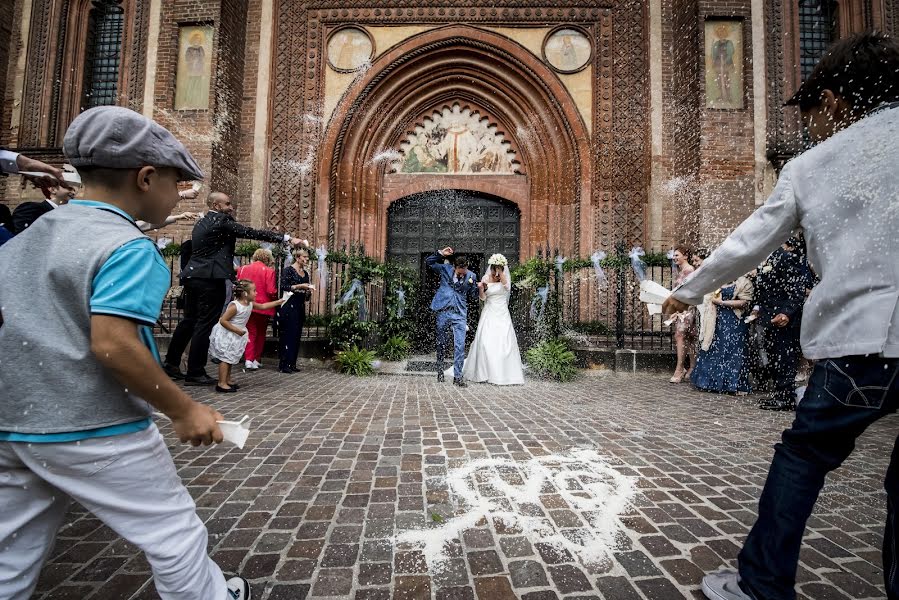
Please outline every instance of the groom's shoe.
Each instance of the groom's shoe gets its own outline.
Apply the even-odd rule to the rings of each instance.
[[[454,378],[453,383],[455,385],[459,387],[464,387],[462,388],[468,387],[466,382],[461,378]]]

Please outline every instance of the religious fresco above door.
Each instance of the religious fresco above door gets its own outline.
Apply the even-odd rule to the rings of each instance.
[[[329,37],[327,43],[327,57],[329,66],[334,70],[341,73],[348,73],[357,71],[370,64],[374,54],[374,42],[372,37],[365,29],[355,26],[348,26],[334,31]]]
[[[410,133],[400,145],[400,158],[392,164],[393,172],[400,173],[424,174],[429,173],[477,175],[506,175],[518,173],[520,167],[510,143],[498,128],[478,112],[456,104],[452,108],[446,107],[428,117]]]
[[[563,74],[570,74],[578,72],[587,66],[591,60],[593,50],[589,38],[583,30],[570,26],[561,26],[551,31],[544,40],[543,49],[544,60],[556,71]]]

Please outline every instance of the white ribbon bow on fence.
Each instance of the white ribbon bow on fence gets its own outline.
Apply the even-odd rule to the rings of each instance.
[[[326,247],[322,245],[316,249],[317,265],[319,283],[319,287],[323,290],[327,290],[328,280],[328,267],[326,262],[326,258],[328,254]]]
[[[405,291],[401,288],[396,288],[397,300],[397,307],[396,314],[397,318],[403,318],[406,301],[405,296]]]
[[[645,252],[641,247],[637,246],[632,249],[629,255],[634,272],[639,281],[644,281],[646,278],[645,271],[647,266],[640,257],[645,256]]]
[[[602,289],[606,288],[608,284],[608,280],[601,265],[601,261],[605,259],[607,255],[606,252],[598,250],[591,255],[591,260],[595,273],[599,288]]]
[[[530,313],[532,319],[538,319],[542,317],[545,306],[547,302],[549,288],[548,286],[544,286],[537,289],[536,294],[532,301]],[[538,301],[540,302],[540,306],[538,310],[537,306]]]
[[[366,320],[366,299],[362,282],[358,279],[354,279],[351,284],[350,288],[346,291],[340,299],[335,305],[335,309],[351,301],[358,296],[359,303],[358,306],[358,318],[362,321]]]
[[[562,256],[556,256],[555,263],[556,267],[559,277],[563,277],[563,268],[565,263],[567,259]]]

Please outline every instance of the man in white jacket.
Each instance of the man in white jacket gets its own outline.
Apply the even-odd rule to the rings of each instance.
[[[899,409],[899,43],[878,33],[865,33],[836,42],[788,104],[798,105],[807,131],[816,145],[786,165],[768,202],[742,223],[693,276],[674,292],[664,306],[665,313],[679,312],[702,301],[703,295],[755,267],[799,227],[805,232],[810,265],[821,278],[803,309],[801,339],[804,356],[818,361],[791,428],[785,431],[775,453],[759,505],[758,518],[738,558],[739,572],[725,571],[706,576],[702,588],[707,597],[714,600],[794,600],[796,571],[803,532],[827,473],[839,467],[854,449],[855,440],[870,424]],[[883,550],[887,598],[899,600],[899,438],[885,480],[888,511]]]

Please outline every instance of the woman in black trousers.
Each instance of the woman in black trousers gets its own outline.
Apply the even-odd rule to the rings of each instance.
[[[306,269],[309,259],[308,252],[304,250],[296,250],[293,264],[284,268],[281,275],[280,288],[282,292],[289,291],[295,293],[288,301],[278,309],[278,315],[280,332],[279,345],[279,372],[291,375],[299,370],[296,366],[302,329],[304,324],[306,303],[313,287],[310,283],[310,277]]]

